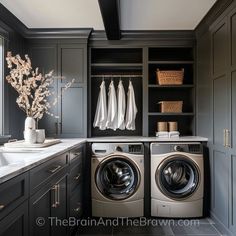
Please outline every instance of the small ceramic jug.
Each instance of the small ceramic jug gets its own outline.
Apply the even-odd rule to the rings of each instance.
[[[45,139],[45,130],[43,129],[36,129],[36,142],[39,143],[44,143]]]

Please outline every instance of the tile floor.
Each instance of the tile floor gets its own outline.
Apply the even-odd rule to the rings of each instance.
[[[82,223],[76,236],[111,236],[115,235],[120,236],[182,236],[186,236],[190,235],[195,236],[227,236],[220,233],[215,224],[212,220],[208,218],[200,219],[181,220],[163,219],[159,219],[155,218],[149,219],[143,218],[141,219],[136,219],[132,221],[128,219],[120,220],[119,222],[116,220],[109,219],[106,222],[105,219],[92,219],[90,222],[90,226],[85,226],[85,221]]]

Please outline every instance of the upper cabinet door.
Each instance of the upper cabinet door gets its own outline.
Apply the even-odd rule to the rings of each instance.
[[[223,21],[215,27],[212,32],[212,58],[213,58],[212,62],[213,76],[214,78],[217,77],[224,75],[226,71],[226,69],[228,58],[227,59],[228,51],[228,44],[227,29],[227,25],[226,21]]]
[[[230,105],[231,111],[231,136],[231,147],[234,151],[235,154],[236,148],[236,105],[235,107],[236,101],[236,10],[234,10],[230,15],[229,19],[230,29],[230,39],[231,51],[230,49],[231,55],[231,65],[230,76],[231,78],[230,83],[232,87],[231,88],[231,107]]]
[[[219,22],[220,23],[215,24],[211,31],[212,45],[212,65],[213,87],[213,141],[216,146],[217,150],[222,149],[220,148],[225,148],[226,144],[226,129],[229,129],[229,78],[228,73],[229,55],[228,51],[229,47],[228,28],[227,22],[226,18]]]
[[[32,63],[33,68],[34,68],[38,67],[40,73],[44,74],[48,73],[52,70],[54,71],[53,76],[54,74],[54,81],[50,88],[52,92],[54,92],[55,95],[48,98],[52,106],[49,112],[54,115],[53,116],[47,115],[49,114],[44,114],[44,117],[39,122],[39,128],[45,129],[47,138],[48,137],[52,137],[57,136],[58,124],[58,119],[57,121],[56,117],[58,114],[58,105],[52,105],[54,100],[57,95],[58,74],[57,55],[57,44],[50,44],[43,42],[40,43],[29,45],[29,53]]]
[[[33,68],[34,68],[38,67],[40,73],[44,74],[48,73],[53,70],[54,72],[53,74],[55,78],[54,81],[53,87],[56,87],[57,81],[57,74],[58,70],[57,63],[57,46],[56,44],[52,44],[44,43],[43,42],[39,44],[34,44],[30,45],[29,49],[30,55],[31,60]]]
[[[86,116],[86,99],[84,94],[85,92],[85,88],[81,87],[71,87],[64,92],[63,91],[64,88],[62,86],[61,90],[62,90],[60,112],[60,120],[61,118],[60,127],[60,135],[63,137],[85,137],[86,135],[86,129],[87,125]]]
[[[58,44],[58,58],[59,76],[61,76],[60,82],[58,84],[58,93],[60,97],[60,104],[58,108],[59,109],[60,125],[59,129],[61,137],[86,137],[87,131],[87,69],[87,46],[83,44]],[[66,83],[70,82],[74,79],[75,80],[70,88],[66,89]]]
[[[69,82],[73,79],[74,79],[76,84],[81,84],[85,83],[86,79],[86,66],[87,62],[86,51],[82,44],[72,44],[66,45],[62,44],[64,45],[59,45],[59,55],[58,59],[59,59],[58,63],[59,67],[59,74],[61,77],[60,83],[65,83]]]
[[[234,69],[236,68],[236,10],[230,17],[231,35],[230,33],[231,39],[230,37],[231,43],[231,66],[235,68]]]

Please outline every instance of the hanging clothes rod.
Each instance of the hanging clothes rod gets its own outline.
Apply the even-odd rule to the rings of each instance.
[[[123,75],[125,74],[121,75],[109,75],[105,74],[107,75],[103,75],[99,74],[101,75],[91,75],[91,77],[107,78],[139,78],[143,76],[141,75]]]

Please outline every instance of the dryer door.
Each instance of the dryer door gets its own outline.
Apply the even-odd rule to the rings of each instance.
[[[120,155],[114,155],[107,158],[98,166],[95,177],[96,185],[99,190],[102,194],[104,196],[110,199],[115,200],[123,200],[128,198],[134,194],[138,188],[140,181],[140,173],[135,163],[134,163],[129,159],[124,156]]]
[[[165,196],[177,200],[184,199],[189,197],[195,192],[198,187],[200,182],[199,178],[200,178],[199,168],[191,159],[186,156],[182,155],[172,155],[164,160],[159,166],[156,172],[156,182],[159,188]]]

